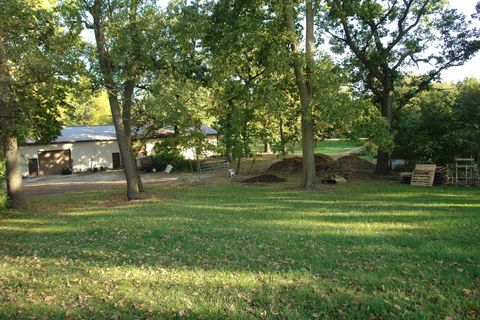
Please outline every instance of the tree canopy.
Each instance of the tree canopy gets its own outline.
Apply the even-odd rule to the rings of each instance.
[[[349,1],[334,0],[326,1],[319,9],[323,17],[318,31],[329,33],[334,52],[343,53],[348,48],[346,63],[351,68],[352,80],[360,84],[359,90],[366,89],[373,94],[374,99],[385,118],[390,122],[394,121],[395,112],[419,92],[427,88],[432,81],[439,78],[442,71],[453,66],[461,65],[475,54],[480,48],[479,32],[464,15],[449,7],[445,1],[432,0],[382,1],[361,0]],[[410,78],[410,91],[403,93],[403,97],[396,100],[403,102],[394,106],[394,97],[397,93],[396,87],[409,71],[409,67],[430,66],[426,73]],[[379,149],[376,173],[389,173],[389,150]]]

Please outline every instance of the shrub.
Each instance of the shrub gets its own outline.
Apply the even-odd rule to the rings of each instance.
[[[152,151],[152,163],[155,168],[159,168],[164,169],[169,164],[173,166],[175,170],[179,170],[179,171],[191,169],[191,162],[183,157],[178,147],[178,143],[175,137],[170,137],[156,143]]]

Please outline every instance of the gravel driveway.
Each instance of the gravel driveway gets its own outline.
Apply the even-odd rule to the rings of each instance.
[[[23,179],[23,184],[25,192],[30,196],[76,192],[114,188],[120,188],[126,186],[126,181],[123,171],[108,171],[110,172],[87,173],[80,173],[69,175],[59,175],[43,176]],[[142,182],[146,184],[169,183],[177,180],[178,175],[174,174],[168,174],[161,172],[155,173],[141,173]]]

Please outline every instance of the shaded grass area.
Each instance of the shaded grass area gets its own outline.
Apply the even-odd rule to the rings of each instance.
[[[4,216],[0,221],[0,318],[99,318],[236,319],[395,318],[414,319],[431,318],[476,319],[480,314],[480,194],[479,189],[413,187],[373,181],[334,186],[312,192],[299,190],[290,185],[263,186],[215,185],[186,188],[157,189],[149,200],[129,204],[124,201],[122,189],[37,198],[31,211]]]

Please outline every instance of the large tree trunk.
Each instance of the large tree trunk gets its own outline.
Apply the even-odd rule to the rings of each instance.
[[[127,74],[127,79],[124,85],[124,89],[122,111],[122,116],[124,121],[127,138],[127,142],[132,148],[132,131],[131,118],[133,102],[134,91],[137,79],[139,52],[138,54],[139,46],[133,45],[132,61],[128,67]],[[138,40],[138,27],[137,22],[138,0],[132,0],[129,14],[130,30],[130,39],[131,43],[136,43]],[[139,191],[144,192],[143,184],[138,170],[136,170],[136,177]],[[132,152],[131,156],[136,167],[136,159]]]
[[[7,196],[7,207],[15,209],[20,209],[26,207],[26,202],[22,186],[22,177],[19,152],[18,147],[18,142],[16,136],[16,130],[14,112],[12,104],[8,101],[7,101],[10,91],[8,83],[10,75],[8,67],[0,61],[0,139],[3,155],[6,161]]]
[[[304,168],[303,172],[304,176],[304,183],[306,187],[313,187],[316,183],[316,171],[314,153],[315,144],[314,139],[313,112],[312,105],[311,105],[313,94],[313,86],[312,82],[314,58],[314,17],[312,0],[305,0],[306,10],[306,50],[305,54],[306,58],[306,79],[305,84],[307,88],[308,97],[308,101],[302,109],[302,122],[304,127],[303,146],[305,148],[303,152],[303,164]]]
[[[228,108],[226,118],[226,124],[225,128],[228,132],[228,133],[224,135],[224,138],[226,150],[226,156],[229,163],[233,163],[233,145],[231,136],[232,126],[232,114],[234,106],[232,100],[228,100]]]
[[[382,116],[390,122],[388,123],[392,123],[393,117],[392,111],[393,97],[393,88],[391,84],[387,83],[382,93],[381,105],[382,111]],[[380,175],[386,175],[390,174],[391,170],[390,161],[390,154],[385,150],[379,149],[377,153],[377,161],[375,169],[375,174]]]
[[[7,194],[7,207],[15,209],[21,209],[26,207],[26,200],[23,192],[22,183],[22,176],[20,162],[20,158],[17,140],[17,138],[13,135],[5,139],[3,146],[4,150],[4,154],[6,161]]]
[[[117,142],[119,146],[122,163],[127,182],[127,195],[129,200],[139,199],[140,197],[136,166],[132,153],[129,136],[127,132],[117,96],[117,92],[113,77],[113,66],[110,57],[106,48],[106,42],[102,8],[103,0],[95,0],[91,13],[93,18],[94,26],[94,30],[97,47],[98,57],[100,68],[103,78],[104,85],[107,91],[113,120],[116,132]]]
[[[132,66],[133,72],[131,69],[129,77],[124,86],[124,101],[122,107],[122,117],[124,122],[126,137],[127,135],[127,144],[132,148],[132,136],[131,115],[131,111],[133,103],[133,96],[136,79],[135,72],[137,66]],[[143,184],[138,170],[135,170],[136,174],[136,178],[138,186],[140,192],[143,192],[144,190]],[[136,164],[136,160],[132,151],[131,153],[132,161]]]
[[[236,169],[235,170],[235,174],[238,175],[240,174],[241,164],[241,158],[242,158],[240,154],[237,159]]]
[[[19,152],[17,139],[15,135],[15,124],[13,118],[13,111],[9,103],[0,99],[0,126],[2,147],[3,155],[6,161],[7,202],[7,207],[15,209],[20,209],[26,207],[26,202],[22,186],[22,177]],[[5,94],[4,90],[1,91]]]
[[[313,50],[314,46],[313,23],[313,9],[311,0],[306,0],[306,50],[305,54],[306,60],[306,78],[303,71],[301,61],[295,56],[293,64],[296,80],[297,87],[299,92],[301,106],[302,110],[301,115],[302,139],[303,167],[303,185],[308,188],[313,188],[316,184],[316,174],[314,154],[314,141],[313,118],[313,113],[311,103],[313,92],[311,80],[313,71]],[[285,22],[287,29],[293,33],[296,33],[295,24],[293,17],[292,10],[293,10],[287,0],[283,1],[285,16]],[[297,57],[300,51],[300,47],[297,39],[291,39],[291,48],[294,55]]]
[[[135,161],[132,154],[131,145],[129,144],[124,124],[120,112],[119,104],[116,95],[109,93],[109,100],[115,129],[124,171],[127,182],[127,196],[129,200],[140,199],[140,192],[138,180],[139,179]],[[110,92],[108,84],[106,89]]]

